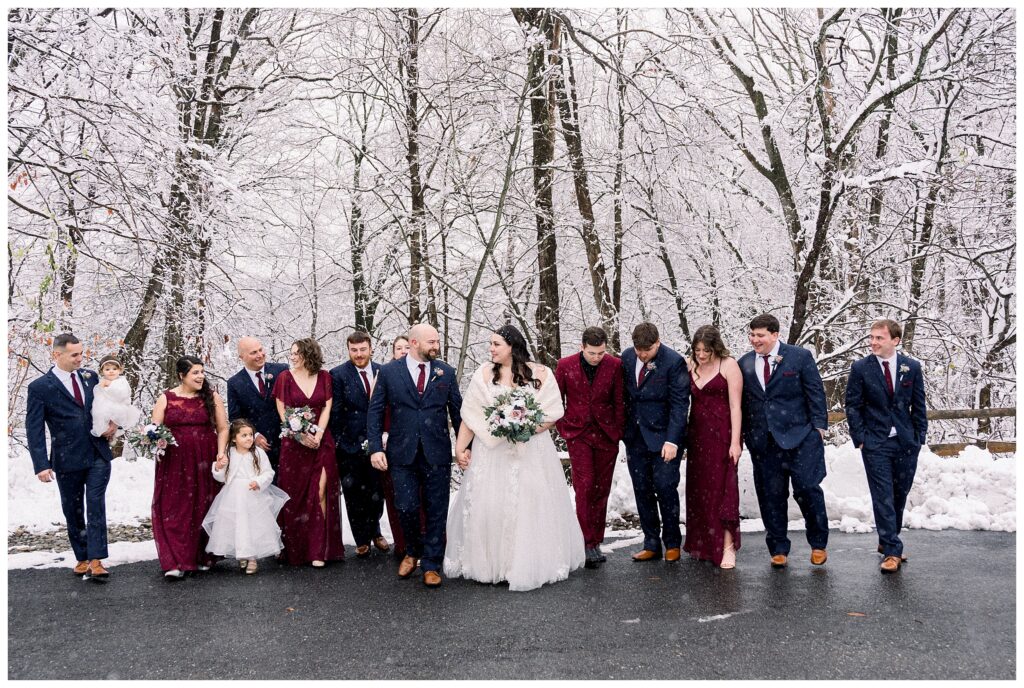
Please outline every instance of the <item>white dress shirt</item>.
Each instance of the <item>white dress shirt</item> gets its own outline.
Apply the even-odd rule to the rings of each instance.
[[[255,371],[248,368],[246,370],[255,388],[259,390],[260,386],[256,376],[258,373],[262,375],[264,387],[269,388],[268,382],[266,378],[265,366]]]
[[[883,380],[885,369],[884,362],[888,362],[890,374],[893,382],[893,395],[895,393],[898,382],[897,359],[898,354],[895,351],[890,358],[886,359],[876,355],[875,357],[883,374]],[[892,427],[888,436],[893,438],[897,433],[895,427]]]
[[[755,366],[754,364],[755,373],[762,389],[766,389],[766,383],[764,377],[764,360],[763,355],[759,354],[755,350]],[[770,373],[774,375],[777,365],[775,359],[780,349],[780,341],[777,340],[772,350],[768,355],[768,359],[770,367]]]
[[[63,370],[56,366],[52,366],[52,371],[68,392],[71,397],[75,398],[74,390],[72,382],[72,373]],[[85,389],[84,382],[78,371],[74,371],[78,378],[78,384],[83,403],[85,398]]]
[[[412,357],[410,353],[405,356],[408,369],[412,378],[413,383],[415,388],[418,382],[420,369],[419,370],[419,365],[423,364],[425,367],[424,390],[429,379],[430,371],[430,362],[426,361],[419,361]]]

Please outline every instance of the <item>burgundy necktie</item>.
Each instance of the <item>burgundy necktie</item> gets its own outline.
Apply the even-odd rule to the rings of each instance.
[[[425,364],[420,362],[419,367],[419,374],[417,382],[417,390],[420,395],[424,394],[426,373],[425,372]]]
[[[77,376],[75,372],[71,372],[71,376],[73,388],[73,393],[76,401],[80,406],[84,407],[84,400],[79,386],[77,380]]]
[[[764,381],[765,387],[769,381],[771,376],[771,372],[769,362],[769,355],[763,355],[764,361],[764,367],[763,371]]]
[[[366,393],[368,397],[371,395],[371,388],[366,371],[361,369],[360,372],[365,388]]]
[[[639,373],[637,387],[641,386],[646,376],[647,366],[643,365]]]
[[[894,394],[893,382],[889,366],[889,361],[883,361],[884,373],[886,381],[888,395],[892,398]]]
[[[261,396],[265,396],[266,391],[266,387],[262,375],[262,370],[255,373],[258,382],[258,386],[259,392]]]

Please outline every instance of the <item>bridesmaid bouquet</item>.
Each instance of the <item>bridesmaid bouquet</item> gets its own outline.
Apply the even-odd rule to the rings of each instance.
[[[521,443],[528,442],[536,432],[538,426],[543,423],[543,413],[533,394],[525,388],[519,387],[499,395],[493,404],[484,408],[489,430],[493,436],[507,439],[511,443]]]
[[[296,439],[304,433],[314,435],[319,431],[319,427],[314,423],[314,414],[312,410],[308,405],[301,407],[286,407],[285,412],[285,419],[282,425],[280,437]]]
[[[126,431],[125,438],[135,453],[134,457],[126,456],[126,461],[135,461],[139,455],[159,462],[161,456],[165,453],[168,446],[178,446],[176,440],[168,427],[163,424],[149,424]]]

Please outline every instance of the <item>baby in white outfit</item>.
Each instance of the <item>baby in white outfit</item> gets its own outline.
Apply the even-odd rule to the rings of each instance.
[[[99,371],[100,382],[93,390],[94,396],[92,407],[93,427],[91,433],[97,437],[105,433],[111,420],[121,428],[129,428],[135,426],[139,421],[142,412],[131,404],[131,390],[127,380],[122,375],[123,369],[119,361],[112,354],[101,359]],[[115,435],[119,436],[125,432],[120,428]]]

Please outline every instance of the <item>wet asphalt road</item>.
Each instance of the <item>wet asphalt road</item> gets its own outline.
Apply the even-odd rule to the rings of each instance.
[[[508,588],[448,579],[440,590],[425,589],[419,579],[404,581],[395,578],[395,563],[388,554],[357,561],[349,547],[347,562],[322,569],[282,567],[268,559],[256,576],[241,576],[232,561],[221,562],[213,571],[176,583],[164,582],[154,561],[118,566],[107,585],[81,581],[64,569],[18,570],[8,572],[9,679],[442,679],[446,678],[671,679],[766,679],[1015,678],[1015,533],[908,531],[905,540],[910,561],[898,575],[879,575],[875,535],[832,533],[826,567],[811,567],[807,545],[797,532],[788,570],[770,569],[761,533],[745,534],[737,570],[726,572],[697,561],[633,563],[627,557],[637,546],[615,549],[599,571],[576,571],[569,580],[527,593],[510,593]]]

